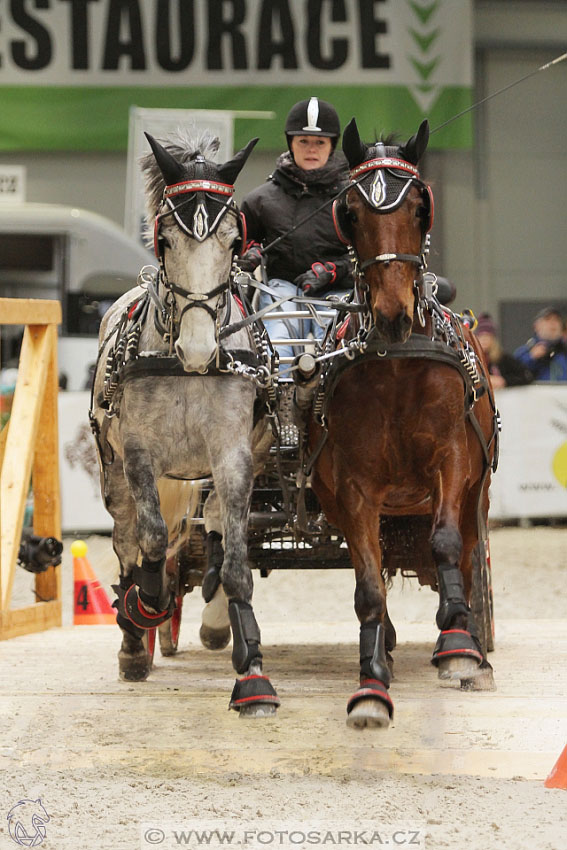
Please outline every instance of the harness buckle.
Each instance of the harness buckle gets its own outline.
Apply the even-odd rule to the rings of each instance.
[[[138,275],[137,280],[137,285],[146,290],[150,284],[154,284],[159,270],[154,266],[148,264],[143,266]]]

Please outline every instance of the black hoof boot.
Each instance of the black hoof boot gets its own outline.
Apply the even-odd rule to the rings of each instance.
[[[366,728],[387,728],[393,716],[393,703],[389,695],[390,673],[386,648],[386,627],[378,621],[372,621],[361,625],[360,630],[360,687],[351,697],[347,704],[347,725],[351,728],[361,729]]]
[[[125,590],[119,585],[112,585],[112,589],[116,592],[117,598],[113,603],[113,607],[117,608],[119,616],[127,620],[138,629],[146,630],[160,626],[171,617],[175,606],[175,595],[169,591],[169,606],[164,610],[153,613],[147,610],[146,605],[153,608],[159,599],[150,598],[144,595],[142,591],[138,591],[137,585],[133,584]]]
[[[259,628],[251,605],[243,600],[233,599],[229,601],[229,615],[233,637],[232,663],[236,671],[244,676],[236,680],[228,707],[239,712],[241,717],[257,718],[274,715],[280,703],[278,696],[268,677],[262,674],[262,655],[259,648],[261,639]]]
[[[252,674],[236,679],[228,708],[240,712],[241,717],[259,717],[274,716],[280,704],[280,700],[268,677],[260,673]]]
[[[376,679],[363,679],[358,690],[352,695],[347,704],[347,725],[351,728],[387,728],[393,716],[393,703],[383,682]]]

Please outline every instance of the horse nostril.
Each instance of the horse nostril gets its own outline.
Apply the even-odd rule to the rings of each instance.
[[[183,364],[185,361],[183,350],[181,346],[177,343],[175,346],[175,352],[178,358]]]

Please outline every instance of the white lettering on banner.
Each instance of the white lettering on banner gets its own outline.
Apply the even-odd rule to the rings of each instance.
[[[337,84],[410,85],[420,97],[427,97],[441,85],[472,85],[472,0],[254,0],[13,0],[5,5],[0,28],[0,63],[2,84],[91,85],[242,85]]]

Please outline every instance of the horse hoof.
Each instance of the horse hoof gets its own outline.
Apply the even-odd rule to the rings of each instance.
[[[203,624],[202,624],[199,632],[200,640],[204,647],[210,650],[222,650],[229,644],[231,636],[230,626],[220,629],[213,629]]]
[[[441,681],[441,687],[460,687],[463,681],[470,681],[477,677],[481,672],[481,667],[475,659],[464,656],[455,656],[440,660],[438,666],[438,677]]]
[[[161,653],[165,657],[175,655],[178,649],[183,599],[182,595],[176,598],[176,606],[170,619],[157,628]]]
[[[240,718],[250,719],[270,717],[274,717],[277,712],[277,705],[266,703],[258,703],[256,704],[242,706],[239,710],[239,714]]]
[[[360,699],[353,707],[347,717],[346,723],[349,728],[361,729],[366,728],[388,728],[390,721],[390,715],[387,706],[379,700],[375,699]]]
[[[494,680],[493,669],[489,662],[485,661],[475,670],[475,675],[469,678],[465,678],[461,680],[461,689],[469,691],[496,691],[496,685]]]
[[[160,632],[159,636],[159,640],[161,655],[167,657],[175,655],[177,651],[177,645],[172,642],[170,635],[166,634],[164,635]]]
[[[134,654],[126,653],[121,650],[118,654],[119,666],[119,678],[123,681],[145,681],[148,677],[151,670],[151,658],[145,649]]]

